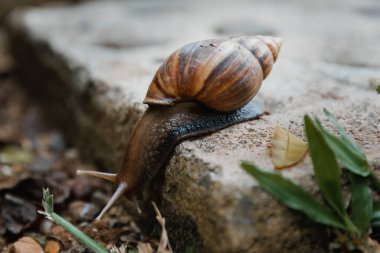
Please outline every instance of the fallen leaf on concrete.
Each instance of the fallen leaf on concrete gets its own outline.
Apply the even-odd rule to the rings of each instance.
[[[26,200],[22,199],[10,194],[5,194],[4,200],[1,208],[0,219],[5,229],[14,234],[18,234],[19,233],[30,226],[36,219],[36,209],[34,205]]]
[[[276,169],[282,169],[294,165],[303,159],[307,151],[307,144],[302,140],[296,136],[276,125],[274,135],[272,139],[271,148],[272,161]]]
[[[20,239],[11,246],[9,253],[44,253],[43,249],[41,247],[33,238],[29,237],[23,237]]]

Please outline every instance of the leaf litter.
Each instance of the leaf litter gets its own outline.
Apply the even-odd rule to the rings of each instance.
[[[61,133],[52,127],[51,123],[47,121],[35,102],[28,98],[12,74],[0,75],[0,214],[0,253],[8,253],[12,247],[13,252],[27,253],[33,253],[43,249],[47,252],[57,252],[58,248],[62,252],[89,252],[86,248],[75,240],[73,236],[48,220],[37,217],[36,210],[41,208],[41,189],[49,186],[55,197],[56,211],[83,231],[103,245],[110,248],[114,245],[122,252],[172,252],[170,246],[165,227],[165,219],[157,212],[157,219],[163,227],[161,239],[156,239],[142,233],[137,224],[122,203],[117,204],[104,219],[98,224],[89,223],[94,211],[102,207],[112,193],[112,186],[97,180],[90,180],[86,177],[77,177],[75,171],[80,168],[90,168],[95,166],[81,161],[75,148],[67,145]],[[26,251],[25,245],[36,247],[36,251],[32,251],[29,246]]]

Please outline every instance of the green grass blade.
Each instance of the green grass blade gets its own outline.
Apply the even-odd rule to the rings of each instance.
[[[69,222],[57,214],[53,212],[54,201],[53,196],[49,191],[48,187],[47,189],[43,189],[43,197],[42,204],[44,208],[44,211],[37,211],[41,214],[45,215],[45,217],[60,225],[68,232],[78,239],[82,243],[87,247],[96,253],[109,253],[109,251],[103,247]]]
[[[52,219],[59,225],[60,225],[68,232],[74,236],[82,243],[87,247],[96,253],[109,253],[109,251],[101,246],[95,241],[88,236],[73,225],[57,214],[53,212],[51,215]]]
[[[288,207],[302,212],[315,221],[327,225],[336,227],[342,229],[347,229],[346,225],[342,221],[339,217],[334,214],[330,209],[317,201],[308,193],[292,182],[275,173],[267,172],[248,162],[242,162],[241,167],[257,180],[261,187],[271,194]]]
[[[305,129],[309,145],[309,152],[312,160],[315,176],[321,191],[324,197],[330,205],[344,221],[348,231],[358,233],[358,230],[350,219],[345,209],[344,204],[340,179],[340,172],[337,161],[333,153],[324,139],[322,134],[318,127],[307,114],[304,118],[305,124]]]
[[[370,168],[367,160],[365,156],[359,153],[344,141],[343,141],[342,137],[340,138],[333,134],[327,130],[317,121],[318,127],[324,138],[326,143],[329,147],[334,153],[336,157],[341,163],[345,168],[358,175],[366,177],[370,174]]]
[[[349,175],[351,183],[352,189],[350,204],[351,206],[351,217],[353,222],[360,231],[361,236],[365,235],[368,229],[371,219],[373,208],[371,193],[370,189],[367,182],[367,179],[352,173]]]

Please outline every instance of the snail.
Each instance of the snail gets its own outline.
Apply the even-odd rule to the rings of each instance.
[[[144,187],[167,161],[178,143],[187,138],[203,135],[217,131],[232,125],[258,117],[262,114],[262,109],[255,103],[250,101],[257,93],[263,80],[268,76],[278,55],[282,42],[280,38],[268,36],[245,36],[226,39],[205,40],[186,45],[169,56],[157,71],[149,87],[144,102],[148,108],[133,128],[120,169],[117,174],[105,173],[94,171],[77,171],[77,174],[85,174],[108,180],[118,185],[117,189],[112,197],[95,220],[99,220],[121,195],[126,194],[129,199],[140,197]]]

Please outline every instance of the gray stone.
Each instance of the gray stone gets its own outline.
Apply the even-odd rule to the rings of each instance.
[[[260,189],[252,178],[245,174],[239,166],[239,161],[248,160],[268,169],[273,168],[268,150],[275,125],[279,125],[304,138],[302,118],[305,113],[321,116],[323,107],[330,109],[364,149],[371,163],[379,167],[379,146],[380,100],[373,87],[380,78],[380,57],[378,19],[368,10],[372,7],[379,8],[380,3],[368,0],[364,1],[282,1],[251,2],[240,0],[231,5],[229,1],[195,1],[189,2],[167,1],[110,1],[88,2],[71,7],[53,7],[29,9],[15,13],[7,24],[14,56],[17,60],[19,69],[30,89],[41,98],[47,109],[85,156],[99,162],[111,171],[116,170],[124,151],[127,139],[133,125],[146,107],[141,103],[154,73],[164,58],[177,48],[187,43],[208,38],[260,31],[283,37],[285,42],[273,72],[265,82],[257,98],[264,103],[270,114],[260,119],[237,125],[207,136],[186,141],[178,145],[165,170],[153,180],[152,186],[157,188],[162,198],[160,207],[168,223],[169,236],[180,252],[191,246],[198,252],[326,252],[326,236],[321,228],[299,213],[290,211]],[[302,163],[282,173],[317,195],[317,188],[313,179],[310,159],[306,158]],[[247,26],[239,27],[245,21]]]

